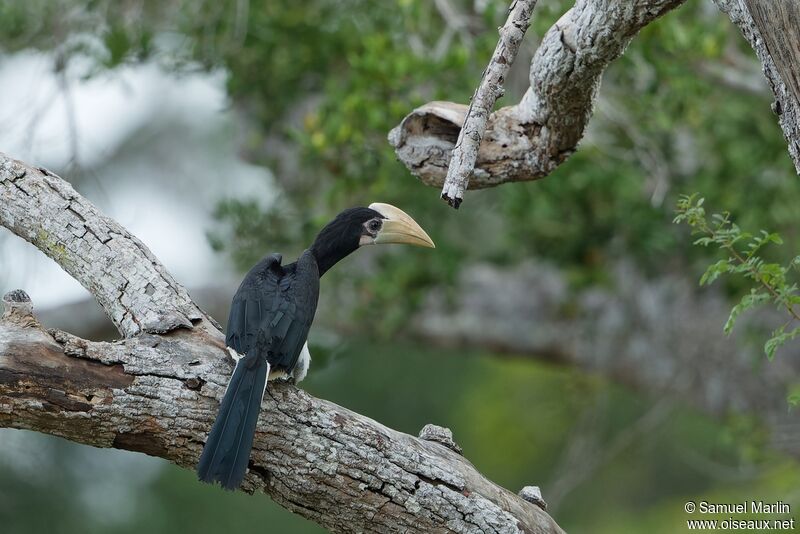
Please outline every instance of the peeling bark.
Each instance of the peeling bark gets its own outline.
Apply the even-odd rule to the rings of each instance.
[[[44,331],[32,314],[32,305],[24,292],[9,293],[0,326],[0,426],[44,432],[91,445],[132,450],[163,458],[193,470],[213,421],[232,368],[222,334],[140,242],[54,175],[0,156],[0,223],[39,246],[92,291],[127,338],[112,342],[92,342],[59,330]],[[242,486],[247,492],[263,491],[284,507],[336,532],[455,532],[550,533],[562,530],[540,507],[487,480],[449,444],[413,437],[390,429],[370,419],[310,395],[286,383],[271,383],[264,399],[248,473]],[[447,432],[435,432],[437,439],[446,439]]]
[[[639,30],[666,12],[682,4],[686,0],[661,0],[621,2],[609,0],[579,0],[545,35],[534,56],[530,71],[530,87],[519,104],[498,110],[488,118],[485,135],[480,145],[473,175],[468,185],[472,189],[491,187],[508,182],[536,180],[549,174],[575,151],[591,115],[602,74],[609,64],[619,57]],[[389,139],[402,163],[425,184],[440,187],[444,182],[453,148],[463,122],[467,107],[447,102],[432,102],[415,110],[390,132]]]

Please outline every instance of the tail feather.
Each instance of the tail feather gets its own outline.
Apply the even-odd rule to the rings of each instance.
[[[234,490],[240,486],[246,471],[252,446],[255,429],[270,367],[266,359],[257,355],[253,351],[238,361],[220,406],[219,411],[198,463],[197,472],[200,480],[210,483],[220,483],[225,489]]]

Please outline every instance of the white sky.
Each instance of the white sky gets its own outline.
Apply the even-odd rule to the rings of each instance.
[[[232,195],[271,200],[269,171],[249,165],[238,158],[236,117],[227,107],[223,73],[171,76],[152,64],[123,68],[83,81],[79,66],[69,70],[68,83],[75,124],[78,160],[82,168],[93,168],[92,178],[77,184],[77,189],[145,242],[182,284],[195,287],[231,273],[225,258],[211,252],[205,233],[214,226],[210,214],[219,199]],[[71,141],[66,100],[52,69],[53,59],[47,54],[24,52],[0,59],[0,151],[32,164],[45,166],[69,179],[67,168],[72,158]],[[89,293],[35,248],[0,227],[0,294],[15,288],[25,289],[40,309],[87,297]]]
[[[260,199],[265,204],[272,200],[269,171],[249,165],[237,158],[237,118],[227,107],[223,73],[173,77],[151,64],[119,69],[89,80],[81,80],[81,71],[71,70],[68,78],[78,142],[78,162],[90,175],[75,186],[79,191],[145,242],[180,282],[192,289],[233,275],[226,258],[211,252],[205,233],[214,227],[210,214],[219,199],[232,195]],[[35,165],[45,166],[69,179],[68,166],[73,156],[64,95],[52,70],[53,58],[41,53],[25,52],[0,58],[0,151]],[[39,310],[90,297],[87,291],[37,249],[0,226],[0,295],[16,287],[27,290]],[[144,456],[91,450],[91,462],[74,460],[78,467],[109,483],[81,485],[80,490],[88,512],[114,523],[136,512],[134,487],[148,483],[164,464]],[[31,451],[45,451],[35,457],[51,457],[44,437],[2,428],[0,461],[24,470]]]

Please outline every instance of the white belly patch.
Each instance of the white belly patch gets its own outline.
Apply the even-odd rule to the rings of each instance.
[[[311,356],[309,351],[307,341],[303,346],[296,365],[292,372],[292,375],[296,383],[301,382],[306,377],[311,361]]]
[[[307,342],[303,346],[297,362],[290,376],[294,379],[295,383],[301,382],[306,376],[311,362],[311,358]],[[287,373],[283,370],[268,370],[268,380],[282,379],[287,377]],[[243,356],[230,347],[227,348],[228,353],[237,365]]]

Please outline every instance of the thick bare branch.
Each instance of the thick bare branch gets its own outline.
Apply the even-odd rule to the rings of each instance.
[[[166,332],[178,327],[191,328],[194,323],[207,319],[201,328],[213,327],[210,320],[192,301],[188,294],[162,266],[143,243],[116,222],[105,216],[63,180],[44,168],[34,168],[0,153],[0,224],[34,245],[53,259],[93,294],[121,333],[127,338],[143,332],[155,333]]]
[[[264,491],[282,505],[336,532],[561,532],[553,520],[534,505],[484,479],[466,459],[437,442],[419,439],[387,428],[367,418],[310,395],[288,384],[272,383],[265,398],[245,487],[247,491]],[[161,457],[187,468],[194,468],[231,370],[220,336],[180,329],[166,335],[143,334],[120,342],[90,342],[60,331],[46,332],[35,326],[23,326],[6,318],[0,324],[0,426],[40,431],[95,446],[126,449]]]
[[[754,0],[714,0],[720,9],[728,15],[751,45],[762,65],[764,74],[775,96],[773,111],[778,115],[780,124],[788,143],[788,150],[798,173],[800,173],[800,30],[797,23],[800,18],[800,6],[795,2],[762,2]]]
[[[24,292],[10,292],[0,326],[0,426],[34,430],[97,446],[132,450],[164,458],[184,467],[194,468],[232,369],[221,332],[208,320],[146,248],[114,221],[106,217],[58,177],[4,157],[0,162],[1,223],[33,242],[82,281],[113,314],[122,311],[115,322],[129,337],[117,342],[92,342],[61,331],[44,331],[32,314],[32,305]],[[537,506],[492,483],[440,439],[419,439],[387,428],[374,421],[282,383],[273,383],[267,390],[244,490],[265,492],[283,506],[336,532],[562,532],[555,522]],[[186,328],[199,319],[203,327]],[[153,290],[140,282],[149,279]]]
[[[533,180],[546,176],[574,152],[591,115],[602,74],[607,66],[622,53],[639,30],[666,12],[682,4],[685,0],[638,0],[627,2],[604,0],[579,0],[545,35],[532,61],[530,73],[531,86],[519,104],[501,109],[489,116],[485,135],[480,145],[473,175],[468,185],[472,189],[491,187],[508,182]],[[389,139],[401,161],[427,185],[442,187],[453,150],[468,107],[448,102],[432,102],[415,110],[390,132]]]
[[[530,24],[531,15],[536,4],[536,0],[513,0],[506,23],[500,30],[500,38],[490,61],[473,96],[455,146],[442,191],[441,196],[451,206],[457,209],[462,201],[477,159],[478,151],[491,112],[496,102],[504,93],[504,81],[516,56],[524,36]]]

